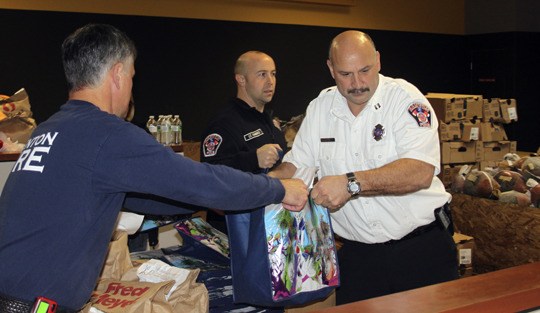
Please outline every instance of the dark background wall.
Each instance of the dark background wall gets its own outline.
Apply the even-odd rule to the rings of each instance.
[[[235,60],[242,52],[254,49],[267,52],[275,59],[278,71],[277,93],[269,107],[282,119],[303,113],[308,103],[324,88],[333,84],[325,64],[329,41],[343,28],[292,25],[119,15],[9,10],[0,10],[0,20],[10,29],[2,28],[2,48],[0,52],[0,93],[11,94],[23,86],[28,91],[36,121],[41,123],[59,108],[67,96],[60,58],[60,46],[64,38],[75,29],[89,22],[110,23],[125,31],[135,42],[139,50],[133,91],[136,104],[135,124],[143,126],[149,114],[180,114],[184,124],[184,138],[198,141],[203,129],[215,111],[220,109],[228,98],[235,95],[232,68]],[[538,129],[538,106],[527,85],[536,86],[538,81],[534,74],[536,60],[530,44],[538,39],[536,33],[523,33],[515,32],[490,35],[475,35],[467,36],[363,29],[373,37],[381,54],[383,75],[406,78],[424,92],[481,93],[490,90],[487,86],[474,86],[471,65],[474,56],[484,53],[495,55],[485,68],[490,69],[495,65],[509,88],[485,96],[510,98],[515,97],[518,101],[519,122],[510,126],[510,138],[518,141],[518,149],[532,151],[538,148],[539,140],[525,133]]]
[[[506,32],[504,33],[495,33],[467,36],[467,44],[471,66],[470,77],[470,88],[472,94],[481,94],[488,98],[496,97],[517,99],[518,109],[518,122],[505,125],[505,129],[510,139],[518,141],[518,150],[535,152],[540,146],[540,140],[537,136],[540,132],[540,109],[538,93],[538,86],[540,86],[540,78],[537,74],[540,70],[540,63],[538,59],[540,52],[540,32]]]

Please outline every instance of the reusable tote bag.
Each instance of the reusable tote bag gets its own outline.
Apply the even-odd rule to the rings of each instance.
[[[299,305],[326,298],[339,284],[339,272],[337,254],[328,210],[314,203],[311,198],[301,212],[292,212],[283,208],[281,204],[268,205],[265,208],[226,215],[229,237],[233,283],[233,296],[235,303],[247,303],[253,305],[271,307]],[[315,168],[297,169],[294,177],[302,179],[309,187],[317,173]]]

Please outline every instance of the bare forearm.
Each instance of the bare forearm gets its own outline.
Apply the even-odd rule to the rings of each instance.
[[[417,191],[421,189],[428,188],[431,184],[434,172],[434,166],[425,162],[413,159],[399,159],[382,167],[372,170],[356,172],[356,176],[361,185],[361,196],[390,195],[398,195],[405,194]]]
[[[290,178],[294,175],[296,171],[296,167],[291,163],[287,162],[284,162],[281,164],[276,168],[267,174],[270,176],[275,178],[282,179]]]

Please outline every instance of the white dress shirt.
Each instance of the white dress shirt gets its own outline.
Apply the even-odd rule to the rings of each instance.
[[[433,211],[449,201],[451,197],[445,190],[443,184],[436,176],[440,170],[440,150],[437,130],[438,124],[434,111],[425,97],[416,87],[402,79],[394,79],[380,75],[379,85],[373,96],[359,115],[355,117],[348,108],[346,100],[335,87],[325,89],[308,106],[305,117],[290,152],[285,157],[283,161],[293,163],[297,168],[319,166],[319,177],[331,175],[343,175],[348,172],[360,171],[378,168],[393,161],[403,158],[419,159],[435,166],[434,178],[430,187],[405,195],[359,197],[348,202],[339,210],[332,213],[332,223],[334,231],[343,238],[366,243],[378,243],[402,238],[416,228],[430,223],[435,220]],[[420,105],[425,109],[422,113],[430,113],[430,121],[422,124],[408,112],[416,105]]]

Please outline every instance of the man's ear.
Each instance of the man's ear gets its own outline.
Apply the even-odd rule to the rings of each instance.
[[[123,74],[124,76],[123,69],[124,64],[120,62],[113,65],[113,66],[110,71],[110,72],[112,76],[112,80],[116,88],[120,89],[121,85],[122,77]]]
[[[334,78],[335,80],[334,74],[333,67],[332,63],[330,59],[327,59],[327,65],[329,69],[330,73],[333,79]]]
[[[235,79],[238,85],[244,86],[245,84],[245,76],[240,74],[235,74]]]
[[[380,58],[380,54],[379,51],[376,51],[377,72],[380,72],[381,68]]]

